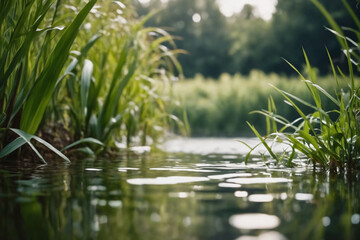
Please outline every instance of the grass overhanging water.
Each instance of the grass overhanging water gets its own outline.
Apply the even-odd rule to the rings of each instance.
[[[360,127],[359,122],[360,104],[359,89],[358,85],[355,81],[356,72],[360,71],[359,61],[360,21],[354,13],[348,6],[346,1],[343,1],[345,6],[353,18],[357,25],[358,29],[342,28],[349,32],[355,33],[357,40],[353,40],[345,35],[329,13],[323,7],[317,0],[312,1],[320,10],[328,20],[332,28],[327,30],[332,32],[337,37],[347,59],[348,66],[347,73],[334,65],[330,53],[328,53],[330,63],[333,74],[333,78],[337,85],[335,97],[319,85],[317,83],[315,72],[310,63],[305,50],[304,51],[305,60],[307,68],[308,78],[304,77],[291,63],[287,62],[300,76],[303,82],[312,96],[312,101],[307,101],[299,97],[278,88],[274,87],[283,97],[286,103],[297,111],[299,118],[294,121],[290,121],[282,116],[277,114],[276,107],[272,98],[269,99],[268,110],[254,111],[265,116],[267,120],[268,135],[264,137],[260,135],[254,126],[248,123],[249,126],[269,152],[271,156],[279,162],[286,161],[290,165],[296,153],[296,152],[310,160],[314,165],[318,164],[332,171],[349,172],[355,168],[359,168],[360,152]],[[280,142],[288,145],[292,154],[277,154],[272,151],[271,144],[275,142]],[[322,103],[321,96],[325,97],[335,104],[335,108],[329,110],[325,109]],[[302,110],[303,105],[312,109],[312,113],[306,115]],[[345,82],[347,87],[343,89],[340,85],[341,81]],[[258,146],[253,147],[249,147],[251,151]]]
[[[167,32],[158,28],[144,28],[143,24],[150,15],[143,19],[138,19],[130,1],[79,0],[45,0],[1,1],[0,9],[0,158],[7,157],[10,161],[0,161],[0,213],[0,238],[21,239],[77,238],[192,239],[234,238],[309,239],[356,239],[360,230],[359,197],[359,170],[351,179],[339,174],[333,175],[314,167],[295,157],[304,155],[314,163],[333,170],[352,169],[359,165],[359,89],[354,66],[351,62],[359,63],[358,42],[350,41],[336,26],[332,26],[344,47],[349,67],[346,71],[334,66],[329,52],[329,58],[335,81],[329,86],[321,87],[328,77],[319,82],[304,50],[307,76],[302,75],[303,89],[298,88],[298,80],[284,85],[295,91],[283,90],[281,81],[273,80],[275,94],[266,102],[267,88],[261,88],[259,79],[240,81],[224,78],[230,94],[221,94],[216,98],[219,108],[230,114],[218,117],[238,121],[231,118],[241,85],[245,82],[261,93],[259,99],[251,93],[245,94],[240,104],[250,103],[250,95],[257,101],[264,100],[266,110],[254,112],[264,115],[268,132],[265,138],[259,129],[249,124],[271,156],[262,162],[258,156],[246,165],[254,146],[244,160],[244,155],[216,155],[212,154],[192,155],[139,155],[109,160],[109,153],[117,154],[126,147],[150,144],[163,136],[165,131],[175,122],[180,130],[186,130],[188,122],[183,123],[167,110],[178,104],[174,99],[171,86],[177,72],[182,72],[175,56],[183,51],[178,50]],[[71,164],[56,161],[46,164],[55,154],[64,159],[73,151],[96,157],[97,161],[81,158]],[[290,150],[280,154],[273,151],[271,143],[280,142],[289,145]],[[27,164],[26,159],[40,159],[44,165]],[[299,169],[274,164],[285,160],[290,167],[299,163]],[[291,112],[277,104],[283,97]],[[290,115],[298,113],[298,119],[287,119],[282,113]],[[305,100],[302,94],[305,89],[309,92]],[[335,96],[331,92],[334,85],[337,90]],[[254,71],[255,78],[259,78],[261,73]],[[99,158],[98,153],[108,153]]]
[[[175,56],[182,51],[176,49],[171,35],[159,28],[145,28],[144,24],[154,13],[150,14],[142,19],[138,19],[130,1],[102,1],[92,0],[85,4],[76,0],[64,2],[59,0],[20,0],[18,1],[2,1],[1,6],[0,28],[1,32],[0,51],[0,126],[1,130],[0,137],[0,156],[4,157],[22,148],[26,142],[41,160],[46,162],[30,140],[39,139],[35,134],[52,143],[57,148],[66,151],[76,149],[91,155],[101,152],[107,152],[134,144],[139,145],[153,144],[174,122],[181,127],[182,121],[167,112],[167,104],[172,101],[171,94],[171,84],[175,71],[181,74],[181,68]],[[44,146],[53,151],[53,147],[47,142]],[[59,155],[67,160],[64,154]],[[167,48],[164,43],[169,43]]]
[[[144,28],[144,24],[154,13],[139,20],[130,2],[92,0],[87,3],[75,0],[64,3],[59,0],[20,0],[1,3],[0,29],[2,33],[0,45],[0,129],[0,157],[6,157],[16,152],[23,156],[30,150],[46,164],[43,154],[49,151],[39,147],[38,142],[67,161],[69,159],[55,148],[65,152],[78,151],[92,156],[104,152],[116,152],[132,145],[148,145],[160,138],[174,122],[181,131],[186,131],[188,122],[179,120],[181,114],[186,119],[186,111],[173,115],[167,110],[177,104],[172,95],[172,83],[178,73],[181,78],[182,69],[175,56],[184,52],[177,49],[171,35],[162,29],[151,27]],[[359,96],[356,75],[359,70],[359,38],[360,21],[345,0],[343,4],[359,29],[340,28],[331,16],[317,0],[312,1],[329,21],[332,29],[328,29],[337,37],[347,59],[348,67],[346,71],[334,65],[330,53],[328,53],[336,90],[335,96],[331,94],[328,88],[321,87],[316,76],[316,70],[311,65],[305,51],[306,77],[288,62],[300,75],[309,94],[305,99],[281,88],[281,84],[274,87],[292,109],[287,114],[298,113],[299,119],[287,119],[278,108],[279,98],[275,95],[268,100],[268,110],[254,111],[266,116],[267,134],[264,138],[258,128],[250,124],[250,128],[257,136],[273,158],[279,162],[285,160],[290,164],[297,153],[302,153],[313,162],[334,170],[359,166]],[[223,111],[216,124],[226,132],[235,132],[232,126],[224,126],[224,119],[230,119],[236,107],[230,103],[238,100],[238,93],[231,88],[229,96],[221,94],[217,97],[219,107]],[[270,140],[289,144],[291,154],[277,154],[272,151]],[[344,32],[356,35],[357,41],[347,37]],[[242,101],[250,102],[249,94]],[[201,116],[206,121],[213,123],[211,119]],[[213,97],[211,92],[202,93]],[[231,119],[236,123],[242,119]],[[250,150],[248,157],[254,148],[249,146]]]

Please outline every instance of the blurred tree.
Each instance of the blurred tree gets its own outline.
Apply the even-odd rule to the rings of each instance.
[[[266,21],[256,16],[254,7],[246,4],[241,12],[228,18],[222,15],[215,0],[152,0],[147,4],[141,4],[136,0],[132,0],[137,2],[138,13],[142,16],[152,10],[163,7],[163,10],[147,23],[153,26],[167,27],[173,35],[181,37],[176,42],[178,47],[189,52],[189,54],[179,56],[186,77],[193,77],[196,73],[200,73],[207,77],[217,78],[223,72],[248,74],[252,69],[258,69],[267,73],[271,72],[293,74],[295,73],[282,59],[283,57],[298,67],[304,63],[302,47],[306,50],[313,66],[317,67],[322,74],[329,73],[328,57],[324,48],[327,47],[335,59],[335,63],[339,64],[344,60],[335,37],[330,32],[325,30],[324,26],[329,26],[326,20],[310,0],[278,0],[277,9],[270,21]],[[354,24],[341,1],[320,0],[323,4],[341,26],[353,26]],[[357,0],[347,0],[358,14],[360,9],[356,7]]]
[[[277,44],[274,44],[277,55],[289,60],[295,64],[299,65],[304,62],[301,50],[302,46],[308,53],[313,65],[317,67],[321,73],[326,73],[330,70],[329,65],[328,57],[325,50],[325,45],[333,56],[338,58],[340,64],[341,54],[337,41],[333,34],[323,28],[329,25],[324,17],[316,7],[312,4],[310,0],[294,0],[290,1],[282,0],[278,0],[277,11],[274,15],[272,22],[272,33]],[[341,26],[350,26],[354,25],[349,15],[345,9],[341,1],[333,1],[321,0],[324,7],[328,10]],[[288,72],[280,66],[269,66],[277,72],[281,71]]]
[[[331,51],[332,56],[336,58],[335,63],[340,64],[345,61],[340,50],[335,37],[330,32],[325,30],[324,26],[328,26],[328,23],[316,7],[312,4],[310,0],[278,0],[277,9],[271,21],[267,22],[255,17],[251,12],[251,7],[244,8],[242,12],[232,17],[233,19],[229,29],[231,29],[233,42],[231,53],[233,60],[233,69],[247,75],[253,69],[259,69],[267,73],[272,72],[291,74],[295,72],[280,58],[285,58],[295,65],[301,66],[304,62],[302,46],[308,54],[313,66],[316,66],[323,75],[330,71],[325,46]],[[330,12],[341,26],[350,26],[354,25],[349,15],[346,11],[341,1],[329,1],[323,0],[322,3]],[[354,6],[356,5],[354,0],[350,2]]]
[[[166,28],[175,36],[181,37],[176,43],[178,48],[186,50],[190,54],[178,56],[183,67],[185,76],[192,77],[199,72],[206,76],[217,77],[223,72],[230,71],[231,56],[229,54],[231,43],[230,36],[227,30],[227,19],[220,11],[215,0],[168,0],[163,6],[165,9],[148,22],[148,25],[159,26]],[[146,5],[137,4],[139,14],[143,15],[151,10],[159,8],[161,4],[161,0],[152,0]]]
[[[270,29],[271,25],[267,22],[260,18],[255,16],[254,11],[254,7],[246,4],[241,12],[232,16],[229,20],[228,32],[230,32],[232,40],[232,45],[230,53],[232,60],[231,73],[238,72],[244,74],[248,74],[253,69],[259,69],[263,70],[266,66],[263,59],[270,54],[272,54],[270,50],[272,49],[270,45],[275,42],[272,37]]]

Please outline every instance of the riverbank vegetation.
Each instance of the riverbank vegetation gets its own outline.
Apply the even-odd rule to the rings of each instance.
[[[217,79],[205,78],[199,75],[192,79],[188,79],[175,83],[173,88],[174,96],[182,102],[186,111],[189,125],[191,129],[192,136],[210,137],[229,137],[252,136],[252,132],[246,123],[247,121],[253,123],[262,134],[266,135],[266,120],[250,112],[260,109],[268,109],[267,98],[271,95],[273,100],[277,107],[278,114],[283,116],[292,121],[297,118],[296,110],[284,103],[283,98],[271,85],[275,86],[297,96],[301,96],[306,101],[311,101],[312,97],[307,88],[298,77],[288,77],[283,75],[273,74],[265,74],[260,71],[253,70],[248,76],[223,74]],[[332,81],[332,76],[318,77],[319,84],[324,85],[327,91],[334,94],[337,86],[335,81]],[[322,103],[325,109],[331,109],[335,104],[328,99],[322,97]],[[183,109],[174,107],[173,113],[179,117],[183,117]],[[310,113],[311,108],[306,107],[305,112]],[[359,78],[354,80],[359,83]],[[345,87],[345,83],[340,84]]]
[[[1,35],[0,48],[0,128],[0,158],[15,154],[14,158],[35,155],[45,162],[43,155],[50,151],[67,160],[66,156],[56,149],[67,151],[75,148],[89,154],[128,147],[133,144],[140,145],[151,144],[169,128],[171,122],[181,123],[178,119],[167,113],[167,104],[172,100],[170,88],[174,70],[181,74],[181,68],[175,57],[181,51],[176,49],[172,38],[164,29],[144,27],[144,23],[150,18],[153,13],[141,18],[138,17],[130,1],[103,1],[91,0],[87,3],[75,0],[64,1],[56,0],[19,0],[19,1],[1,1],[0,28]],[[170,45],[165,48],[164,43]]]
[[[265,137],[261,136],[254,126],[248,123],[252,130],[266,148],[272,157],[279,162],[286,159],[289,164],[291,163],[296,151],[310,160],[314,165],[318,164],[333,171],[339,171],[343,172],[345,170],[349,173],[360,165],[360,127],[359,123],[360,103],[359,83],[355,81],[355,77],[359,75],[360,69],[359,45],[360,39],[360,20],[345,0],[343,2],[345,7],[357,26],[357,28],[352,28],[340,27],[329,13],[320,2],[316,0],[311,0],[314,4],[324,15],[333,29],[328,29],[337,38],[342,49],[347,59],[348,69],[342,69],[334,64],[331,53],[327,52],[329,59],[329,63],[333,72],[332,82],[336,82],[336,92],[333,94],[323,88],[321,83],[317,81],[315,73],[304,49],[304,55],[308,73],[304,75],[290,63],[288,63],[300,76],[309,93],[312,97],[311,101],[306,100],[300,95],[295,95],[281,88],[274,87],[282,96],[288,105],[296,110],[298,118],[294,121],[278,113],[276,105],[271,97],[269,100],[269,106],[267,110],[258,111],[258,113],[266,116],[268,124],[268,133]],[[292,151],[292,154],[277,154],[273,152],[269,141],[274,142],[280,142],[288,145]],[[330,101],[335,104],[333,108],[328,109],[323,105],[322,97]],[[302,110],[304,106],[311,109],[311,113],[306,113]],[[354,38],[347,36],[351,34],[355,33]],[[256,147],[248,147],[252,150]]]

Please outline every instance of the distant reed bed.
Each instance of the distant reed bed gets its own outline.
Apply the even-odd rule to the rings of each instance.
[[[278,113],[291,121],[299,117],[296,110],[284,102],[283,98],[271,85],[298,96],[307,101],[312,101],[312,96],[308,91],[306,85],[304,85],[299,77],[288,77],[275,74],[265,74],[260,71],[253,70],[248,76],[223,74],[217,79],[208,79],[198,75],[192,79],[176,82],[173,90],[175,95],[184,105],[191,131],[192,136],[254,136],[246,121],[251,122],[261,134],[266,134],[266,119],[258,114],[251,114],[252,111],[262,109],[268,109],[268,103],[267,99],[271,96],[276,104]],[[317,80],[329,93],[335,93],[336,86],[336,82],[332,81],[330,77],[321,77]],[[323,104],[325,109],[331,109],[333,103],[329,99],[323,98]],[[179,117],[183,116],[183,110],[180,108],[173,108],[173,113]],[[311,109],[304,109],[305,113]]]

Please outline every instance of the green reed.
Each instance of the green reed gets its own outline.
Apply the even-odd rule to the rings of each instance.
[[[144,24],[155,12],[140,20],[133,17],[135,13],[130,3],[126,5],[118,2],[104,2],[94,15],[89,16],[87,31],[82,32],[80,39],[91,39],[87,42],[83,41],[76,42],[79,48],[74,54],[63,76],[64,80],[57,90],[58,94],[54,98],[54,102],[61,102],[60,106],[53,104],[54,112],[63,112],[57,117],[63,118],[73,132],[75,140],[87,137],[91,137],[99,140],[108,147],[113,147],[124,142],[129,147],[132,143],[143,145],[152,143],[167,130],[170,123],[174,117],[167,113],[166,106],[171,100],[171,80],[174,76],[174,69],[181,73],[181,67],[175,58],[180,51],[169,48],[163,45],[169,43],[173,49],[176,48],[171,35],[159,28],[145,28]],[[180,125],[180,121],[175,119]]]
[[[154,141],[166,131],[174,119],[181,126],[181,121],[167,113],[166,104],[171,101],[171,81],[176,71],[181,74],[181,68],[175,57],[178,53],[170,35],[162,29],[154,28],[144,28],[144,24],[153,13],[142,19],[138,19],[130,1],[112,1],[90,0],[86,5],[82,1],[70,0],[66,1],[56,0],[19,0],[1,2],[0,32],[0,93],[0,157],[4,157],[27,143],[44,162],[30,141],[34,139],[52,150],[56,150],[50,144],[34,135],[43,131],[44,126],[61,124],[67,130],[58,134],[69,135],[73,143],[62,150],[67,150],[76,146],[85,145],[88,151],[114,148],[125,140],[128,146],[132,143],[144,144]],[[66,159],[63,154],[57,154]]]
[[[96,2],[96,0],[89,1],[72,21],[68,21],[65,28],[55,23],[58,14],[59,0],[54,5],[54,1],[18,0],[20,1],[6,1],[2,3],[2,12],[0,20],[1,37],[0,52],[1,63],[0,68],[0,109],[1,113],[0,124],[2,130],[1,145],[6,144],[10,141],[9,132],[10,128],[19,135],[15,140],[1,151],[1,155],[7,155],[22,145],[26,142],[34,149],[30,143],[30,138],[35,138],[35,134],[39,127],[61,71],[66,62],[72,45],[82,23]],[[45,142],[45,146],[51,146]],[[66,161],[67,158],[61,155]]]
[[[258,132],[255,127],[250,124],[249,125],[253,131],[267,149],[271,156],[280,162],[286,159],[291,164],[295,151],[301,155],[309,159],[314,164],[318,164],[334,171],[350,170],[358,166],[360,157],[360,128],[359,119],[360,107],[359,88],[356,80],[356,71],[359,72],[359,45],[360,27],[359,20],[348,6],[346,1],[343,1],[348,10],[350,15],[353,17],[358,29],[340,28],[328,12],[322,6],[318,1],[313,0],[314,4],[319,8],[326,17],[334,30],[328,30],[335,34],[341,45],[347,58],[348,68],[348,75],[333,63],[330,53],[328,53],[330,63],[333,73],[333,80],[337,86],[335,94],[331,94],[318,84],[315,72],[310,63],[305,50],[304,53],[308,76],[303,76],[290,62],[289,64],[300,76],[304,85],[312,97],[312,101],[307,101],[302,98],[281,89],[274,87],[282,96],[287,104],[296,110],[299,118],[294,121],[290,121],[277,113],[274,107],[273,100],[269,100],[269,109],[255,112],[266,116],[270,134],[263,138]],[[292,152],[292,155],[278,154],[272,151],[271,142],[281,142],[289,146]],[[356,33],[358,39],[355,41],[345,36],[341,29]],[[327,109],[324,105],[322,99],[324,98],[329,100],[334,104],[332,109]],[[311,113],[307,114],[302,110],[303,106],[312,109]],[[357,70],[353,68],[357,66]],[[346,87],[342,87],[344,83]]]

